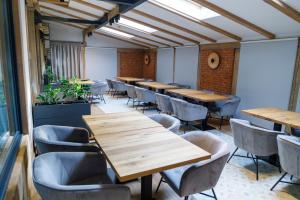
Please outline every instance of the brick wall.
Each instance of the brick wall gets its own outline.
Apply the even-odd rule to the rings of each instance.
[[[233,74],[234,70],[235,50],[234,48],[226,48],[222,49],[218,48],[219,49],[208,49],[200,50],[200,76],[198,85],[200,89],[205,89],[214,91],[221,94],[231,94],[232,90]],[[213,69],[209,68],[208,63],[208,57],[211,52],[217,52],[220,57],[220,63],[218,68],[217,69]]]
[[[131,49],[118,49],[118,76],[133,77],[143,78],[155,80],[156,78],[156,50],[151,50]],[[150,58],[150,62],[147,66],[144,62],[144,58],[145,54],[148,54]]]
[[[155,50],[148,50],[144,52],[146,53],[144,54],[148,54],[150,59],[150,63],[148,65],[144,64],[143,69],[143,78],[149,79],[156,80],[156,71],[157,51]]]

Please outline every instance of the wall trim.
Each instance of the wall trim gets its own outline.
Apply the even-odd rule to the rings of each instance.
[[[240,42],[229,42],[225,43],[221,43],[207,44],[199,45],[201,46],[201,50],[219,49],[232,48],[240,48]]]

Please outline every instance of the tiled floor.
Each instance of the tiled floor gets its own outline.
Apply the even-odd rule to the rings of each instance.
[[[277,168],[262,161],[259,164],[260,180],[256,182],[255,167],[252,160],[243,158],[234,157],[229,164],[226,165],[215,189],[218,199],[225,200],[282,200],[289,200],[300,199],[300,186],[289,185],[280,183],[272,193],[269,188],[279,179],[280,175]],[[104,113],[123,112],[134,110],[131,106],[126,105],[127,99],[123,98],[116,99],[109,96],[105,96],[107,104],[102,103],[97,105]],[[167,184],[163,183],[160,190],[155,196],[156,200],[165,199],[167,200],[184,199],[177,196]],[[211,130],[210,132],[220,137],[229,144],[231,150],[232,152],[235,148],[228,124],[223,127],[221,131],[217,130]],[[139,199],[140,191],[140,185],[139,181],[135,181],[126,184],[130,187],[132,195],[132,199],[137,200]],[[196,194],[189,198],[189,200],[197,200],[212,199],[202,195]],[[160,176],[159,174],[154,174],[153,190],[155,190],[159,180]],[[217,127],[218,120],[211,120],[210,125]],[[145,111],[146,116],[157,112],[152,110],[150,111]],[[241,155],[246,153],[241,151]],[[178,134],[182,134],[181,130]]]

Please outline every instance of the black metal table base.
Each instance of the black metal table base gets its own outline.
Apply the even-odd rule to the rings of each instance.
[[[141,177],[141,200],[153,200],[152,193],[152,175],[148,175],[148,176]]]

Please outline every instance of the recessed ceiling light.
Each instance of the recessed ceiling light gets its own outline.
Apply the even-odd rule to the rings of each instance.
[[[119,24],[135,30],[148,33],[152,33],[157,31],[157,30],[141,24],[139,23],[134,22],[121,17],[118,23]]]
[[[102,27],[99,29],[112,34],[115,35],[127,38],[133,38],[134,36],[120,31],[116,30],[106,27]]]
[[[165,0],[148,0],[153,3],[161,6],[167,9],[175,12],[181,15],[200,20],[202,20],[218,16],[220,16],[219,14],[213,11],[194,2],[189,0],[171,0],[173,1]]]

